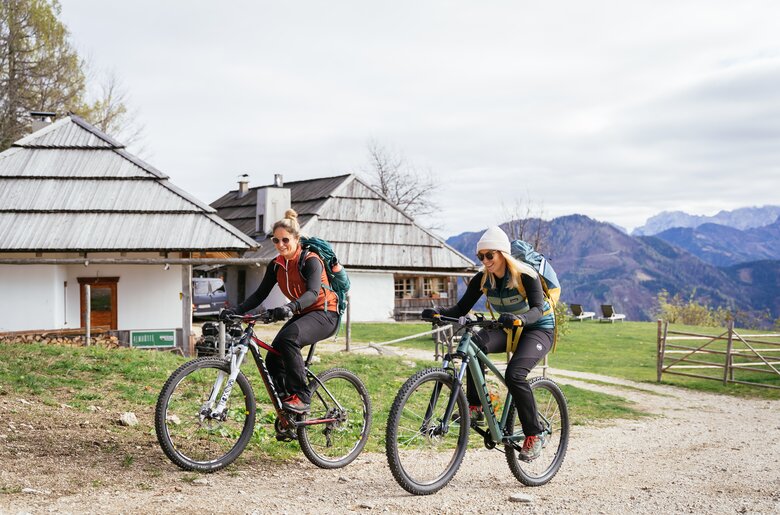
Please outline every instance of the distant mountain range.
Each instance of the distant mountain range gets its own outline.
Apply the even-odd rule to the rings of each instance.
[[[672,228],[696,228],[705,224],[711,223],[743,230],[753,228],[765,226],[774,222],[780,217],[780,206],[765,206],[761,207],[751,207],[741,208],[730,211],[723,210],[713,216],[692,215],[679,211],[663,212],[648,219],[645,225],[632,230],[632,235],[637,236],[655,235]]]
[[[780,221],[762,228],[743,231],[727,228],[698,227],[704,232],[713,230],[724,235],[731,229],[728,238],[712,234],[710,242],[725,242],[724,247],[732,250],[728,252],[713,243],[700,248],[690,242],[697,242],[698,229],[690,232],[690,238],[678,238],[679,244],[669,241],[674,231],[656,236],[631,236],[607,223],[597,221],[582,215],[570,215],[547,221],[531,220],[526,225],[526,234],[535,234],[538,227],[545,236],[541,250],[555,267],[563,286],[562,298],[565,302],[582,304],[587,310],[599,312],[600,304],[610,304],[633,320],[654,320],[656,315],[657,294],[662,289],[688,297],[695,289],[696,298],[715,306],[727,306],[737,311],[770,310],[774,319],[780,316],[780,296],[777,291],[780,280],[780,261],[754,259],[753,255],[770,256],[780,247]],[[473,255],[481,232],[459,234],[448,239],[447,243],[467,255]],[[720,268],[696,256],[693,251],[717,258],[730,267]],[[752,244],[748,245],[745,234],[750,234]],[[773,243],[761,243],[762,238],[769,238]],[[683,244],[688,244],[694,250],[688,251]]]
[[[743,230],[719,224],[707,223],[694,228],[674,228],[668,229],[655,236],[684,249],[708,263],[718,266],[728,266],[746,262],[762,260],[780,260],[780,217],[774,223],[760,227]]]

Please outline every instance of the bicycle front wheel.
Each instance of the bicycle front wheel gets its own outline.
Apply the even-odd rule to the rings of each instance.
[[[567,449],[569,437],[569,418],[566,400],[563,393],[558,385],[550,379],[539,377],[530,381],[541,424],[544,428],[542,435],[544,443],[541,455],[532,461],[527,462],[520,459],[519,452],[515,446],[510,444],[505,445],[507,463],[511,471],[519,481],[528,486],[540,486],[546,484],[556,475],[564,460]],[[516,407],[512,406],[511,417],[507,421],[506,432],[517,437],[515,441],[518,445],[522,444],[522,430]]]
[[[230,372],[230,365],[227,361],[212,357],[202,357],[184,364],[172,374],[163,387],[158,400],[155,413],[155,427],[158,440],[164,452],[173,463],[186,470],[195,470],[201,472],[211,472],[224,468],[235,460],[243,451],[251,438],[254,428],[256,407],[254,395],[251,386],[243,373],[239,373],[230,393],[225,411],[216,415],[212,411],[223,394]]]
[[[372,420],[371,404],[367,389],[360,379],[353,373],[343,368],[333,368],[318,375],[319,382],[313,379],[310,384],[311,394],[311,409],[309,414],[300,418],[297,433],[301,448],[306,457],[314,464],[322,468],[328,469],[344,467],[355,459],[363,449],[368,438]]]
[[[444,487],[454,476],[461,464],[468,444],[469,416],[466,398],[461,388],[455,387],[453,377],[440,369],[426,369],[412,376],[401,388],[394,401],[389,414],[386,432],[386,450],[389,466],[397,482],[407,491],[416,495],[432,494]],[[454,394],[456,401],[449,421],[443,419],[449,400]]]

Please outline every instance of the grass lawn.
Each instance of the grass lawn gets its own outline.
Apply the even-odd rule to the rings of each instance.
[[[556,368],[595,373],[643,382],[656,382],[657,324],[653,322],[621,322],[609,324],[591,321],[569,323],[568,333],[559,338],[556,352],[550,355],[549,365]],[[780,390],[736,384],[723,385],[721,381],[694,378],[664,374],[663,383],[701,390],[749,397],[780,398]],[[354,324],[352,334],[355,341],[366,341],[381,342],[430,330],[430,324],[422,323],[370,324]],[[780,386],[780,376],[768,373],[764,374],[738,370],[735,377],[739,380],[763,382]],[[717,336],[725,332],[725,328],[712,328],[670,325],[669,330]],[[411,347],[433,351],[433,342],[429,335],[392,345],[403,347]],[[693,370],[692,372],[722,378],[722,370],[712,369],[708,370]],[[708,348],[725,350],[725,342],[712,343]],[[695,347],[705,342],[683,342],[682,345]],[[719,359],[716,355],[710,355],[703,359],[715,362]],[[774,352],[775,357],[780,357],[780,353]],[[744,331],[745,335],[756,331]]]
[[[107,413],[135,411],[149,433],[149,438],[154,439],[153,412],[159,391],[167,378],[185,359],[170,353],[121,348],[117,349],[73,347],[35,344],[0,344],[0,398],[24,398],[57,408],[64,403],[84,412],[98,406]],[[340,353],[320,353],[321,362],[314,365],[315,372],[335,366],[345,367],[354,372],[365,382],[369,390],[373,409],[373,424],[367,450],[383,453],[385,426],[390,407],[401,385],[417,370],[437,364],[433,362],[416,362],[413,368],[402,358]],[[575,425],[618,418],[636,418],[644,416],[622,398],[564,386],[570,405],[572,421]],[[273,426],[274,415],[258,373],[250,362],[243,369],[254,389],[258,404],[258,422],[255,432],[253,449],[260,449],[261,456],[285,459],[300,452],[297,443],[283,443],[275,441]]]

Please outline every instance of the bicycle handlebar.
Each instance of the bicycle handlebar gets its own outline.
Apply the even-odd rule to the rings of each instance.
[[[274,322],[272,315],[270,311],[265,311],[255,314],[241,314],[243,315],[235,314],[225,316],[230,320],[237,321],[245,323],[249,323],[260,322],[266,324]]]
[[[472,327],[501,328],[504,326],[496,320],[486,319],[483,315],[479,314],[474,317],[467,316],[455,317],[450,317],[438,314],[431,318],[423,318],[423,320],[431,322],[435,324],[442,324],[446,322],[451,323],[456,323],[463,327]]]

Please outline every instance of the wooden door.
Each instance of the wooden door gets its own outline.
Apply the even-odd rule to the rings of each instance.
[[[77,278],[80,285],[81,327],[86,327],[86,285],[90,285],[91,307],[91,326],[94,327],[100,326],[109,328],[113,330],[117,330],[117,316],[118,312],[117,305],[117,289],[118,277],[104,277],[100,278]]]

